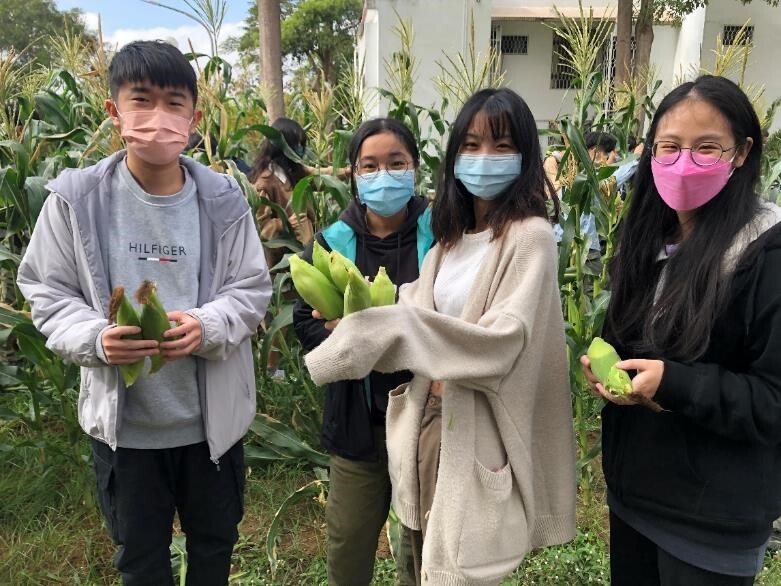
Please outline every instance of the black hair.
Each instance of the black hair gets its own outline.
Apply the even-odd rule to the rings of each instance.
[[[466,230],[474,228],[476,224],[474,213],[473,196],[454,175],[455,163],[463,142],[473,120],[478,113],[485,113],[494,140],[509,135],[522,158],[522,170],[517,180],[500,195],[486,219],[493,233],[492,238],[500,237],[508,223],[534,216],[548,218],[546,203],[549,194],[555,194],[555,190],[544,172],[538,133],[534,117],[525,101],[515,92],[507,88],[480,90],[470,97],[459,112],[451,129],[444,160],[440,166],[440,177],[432,211],[432,228],[436,241],[447,248],[453,246]],[[559,208],[556,196],[551,195],[557,217]]]
[[[155,41],[135,41],[126,45],[115,54],[111,61],[109,68],[109,81],[112,98],[116,100],[120,87],[125,83],[147,81],[161,88],[185,88],[191,92],[194,106],[197,101],[198,94],[196,74],[191,64],[177,48],[166,42],[159,40]]]
[[[616,137],[609,133],[594,131],[590,131],[585,134],[584,139],[586,148],[589,149],[596,147],[597,148],[606,154],[610,153],[616,149],[617,141]]]
[[[413,159],[413,165],[416,170],[419,166],[420,158],[419,150],[414,136],[408,127],[397,119],[387,118],[376,118],[363,122],[356,131],[351,140],[348,151],[349,162],[353,170],[358,163],[358,159],[363,142],[368,138],[375,135],[389,132],[395,135],[402,143]],[[353,172],[351,176],[351,190],[353,197],[357,199],[357,190]]]
[[[283,170],[294,187],[307,173],[303,165],[288,158],[281,147],[276,145],[270,139],[264,139],[247,179],[254,183],[262,174],[268,170],[272,162]],[[277,119],[270,125],[280,132],[286,143],[293,151],[302,156],[306,147],[307,137],[305,131],[299,123],[291,119],[282,117]]]
[[[627,138],[627,152],[632,153],[637,146],[638,144],[638,138],[634,135],[628,135]]]
[[[760,124],[754,109],[744,92],[729,79],[707,75],[678,86],[661,101],[649,128],[648,145],[654,142],[659,123],[672,108],[687,100],[702,100],[720,112],[729,124],[736,144],[743,145],[749,137],[753,143],[742,166],[735,169],[725,187],[712,199],[697,210],[692,231],[679,245],[667,263],[664,286],[658,297],[654,299],[661,268],[657,258],[664,245],[679,240],[680,228],[676,212],[664,203],[654,184],[651,167],[651,148],[646,148],[640,158],[634,181],[634,195],[621,229],[617,252],[610,265],[612,295],[607,317],[607,328],[618,342],[637,355],[663,356],[686,363],[700,358],[708,348],[714,321],[724,309],[730,282],[722,274],[722,261],[735,236],[756,214],[760,202],[754,188],[759,178],[762,147]]]

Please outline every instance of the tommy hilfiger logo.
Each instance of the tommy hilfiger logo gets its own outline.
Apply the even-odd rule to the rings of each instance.
[[[129,242],[129,252],[139,254],[151,255],[149,256],[138,256],[137,260],[153,262],[172,263],[179,262],[173,257],[182,256],[186,256],[186,251],[184,246],[176,245],[170,245],[155,243],[151,243]]]

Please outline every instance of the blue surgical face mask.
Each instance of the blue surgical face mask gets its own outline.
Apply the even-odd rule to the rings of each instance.
[[[415,178],[414,171],[408,169],[401,171],[391,171],[383,170],[355,176],[359,199],[371,211],[382,217],[389,217],[401,211],[407,204],[414,194]]]
[[[471,194],[482,199],[490,200],[495,198],[507,189],[520,176],[522,167],[522,157],[520,153],[504,155],[479,155],[461,154],[457,155],[454,170],[455,176]]]

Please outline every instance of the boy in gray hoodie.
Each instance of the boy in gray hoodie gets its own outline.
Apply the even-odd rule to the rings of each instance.
[[[168,557],[175,511],[187,536],[188,585],[227,584],[232,550],[243,511],[244,464],[241,440],[255,414],[255,385],[250,342],[270,298],[270,278],[247,201],[234,180],[180,155],[202,116],[196,109],[197,83],[192,66],[176,48],[163,42],[142,41],[129,44],[115,55],[109,69],[112,98],[105,105],[128,147],[87,169],[68,169],[48,185],[50,191],[19,270],[18,285],[32,307],[32,318],[54,352],[82,366],[78,417],[84,430],[90,435],[101,510],[118,549],[114,562],[126,585],[174,584]],[[166,341],[130,339],[141,328],[115,325],[107,317],[112,288],[122,286],[132,293],[143,280],[154,281],[173,327],[165,333]],[[143,375],[127,389],[117,367],[160,354],[166,361],[159,373]]]

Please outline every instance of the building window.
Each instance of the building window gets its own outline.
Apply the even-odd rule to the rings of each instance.
[[[743,45],[748,45],[753,42],[754,26],[728,25],[723,27],[722,44],[726,46],[734,45],[738,44]]]
[[[553,43],[551,73],[551,89],[569,89],[574,87],[574,83],[575,73],[565,60],[567,42],[563,37],[554,32]]]
[[[528,36],[524,35],[505,35],[501,37],[501,53],[507,55],[524,55],[528,54]]]

